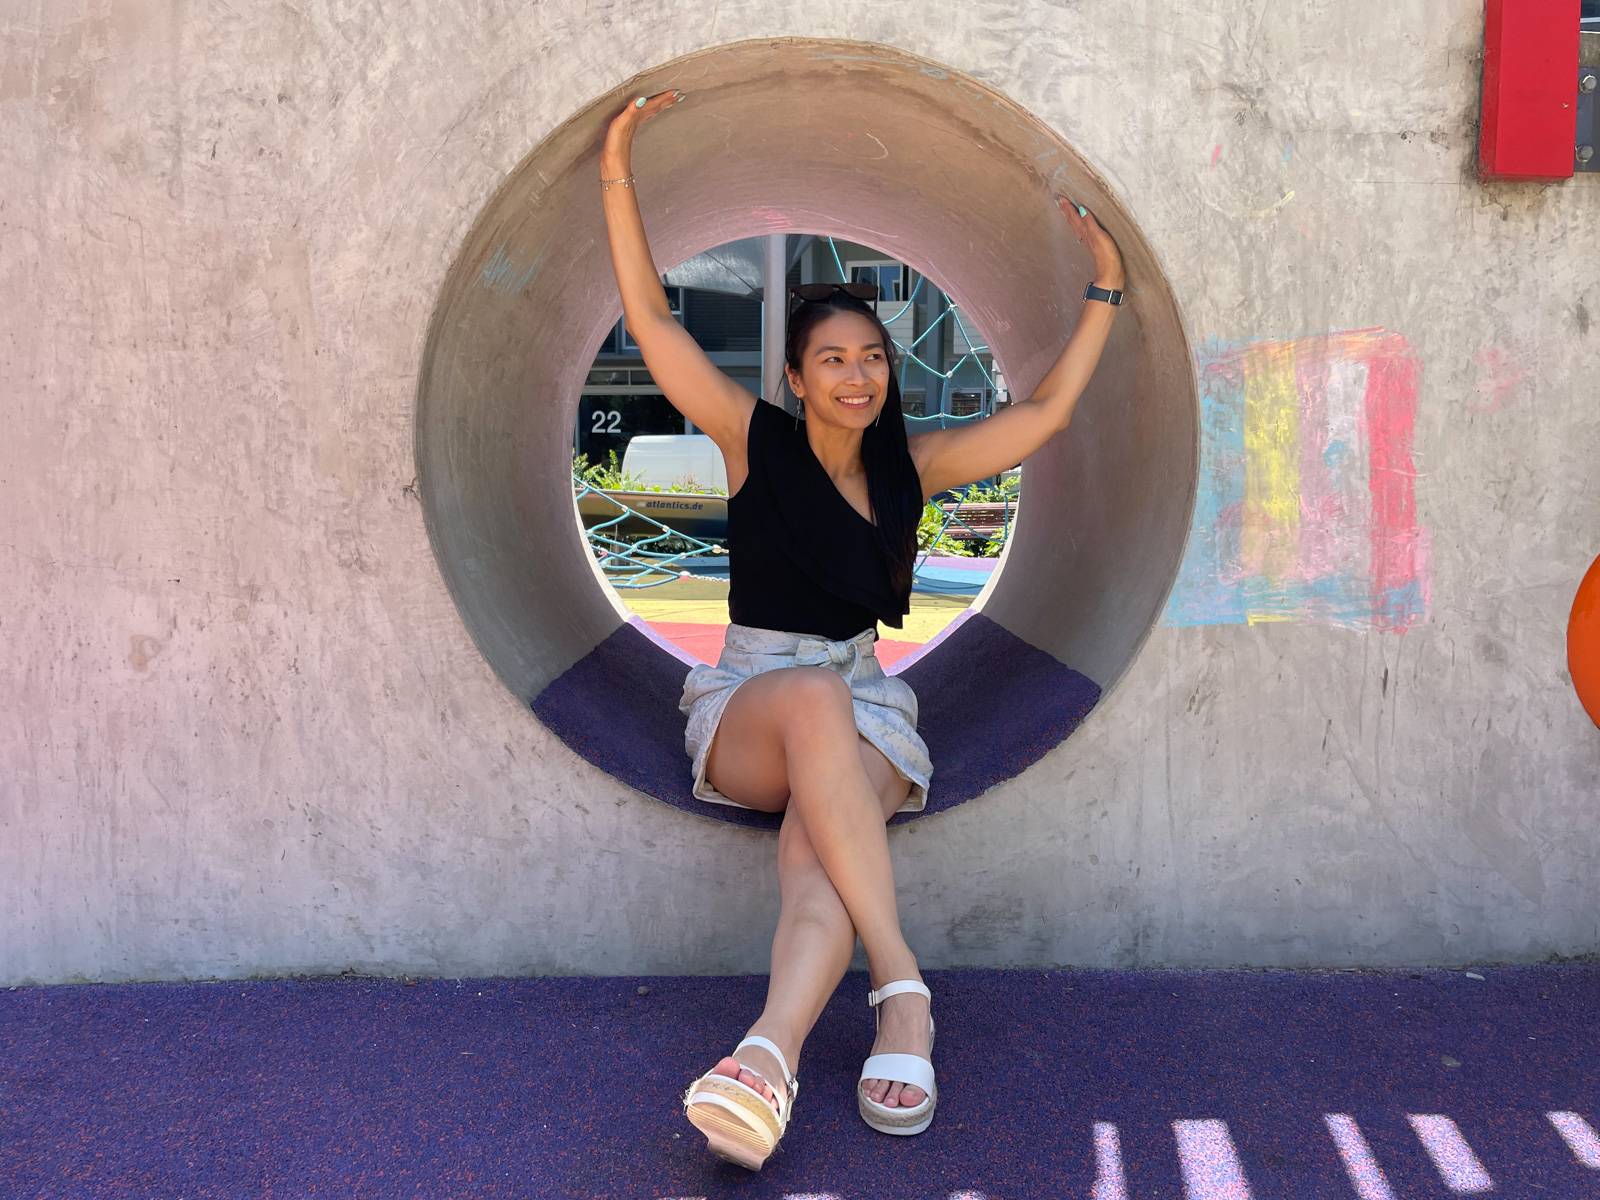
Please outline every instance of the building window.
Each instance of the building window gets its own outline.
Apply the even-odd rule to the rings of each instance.
[[[867,282],[877,285],[879,301],[905,301],[909,295],[909,268],[895,261],[861,262],[851,261],[847,266],[850,282]]]
[[[669,286],[664,288],[671,313],[680,324],[684,323],[686,289],[682,287]],[[614,334],[621,353],[637,353],[639,349],[627,330],[625,320],[619,320]]]
[[[980,391],[952,391],[949,397],[951,416],[970,416],[982,413],[984,409],[985,392]]]

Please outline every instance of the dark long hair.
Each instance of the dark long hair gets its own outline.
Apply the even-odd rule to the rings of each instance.
[[[785,350],[787,365],[799,375],[803,354],[816,324],[843,311],[867,318],[880,333],[890,371],[887,394],[877,419],[864,430],[861,449],[877,541],[888,565],[891,589],[898,598],[909,595],[916,552],[916,529],[923,505],[920,480],[909,450],[902,410],[895,344],[872,306],[844,292],[836,291],[823,301],[803,301],[789,315]]]

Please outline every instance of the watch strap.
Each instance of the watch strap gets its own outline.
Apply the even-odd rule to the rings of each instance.
[[[1123,290],[1106,289],[1096,286],[1091,282],[1087,287],[1083,297],[1087,300],[1099,300],[1119,307],[1123,302],[1125,294]]]

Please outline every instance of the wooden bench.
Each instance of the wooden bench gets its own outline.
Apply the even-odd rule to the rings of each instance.
[[[1015,502],[1008,505],[1003,502],[945,502],[939,506],[947,513],[955,512],[957,519],[951,520],[945,530],[945,536],[955,540],[971,540],[976,541],[993,540],[1004,531],[1008,515],[1014,521],[1017,507]]]

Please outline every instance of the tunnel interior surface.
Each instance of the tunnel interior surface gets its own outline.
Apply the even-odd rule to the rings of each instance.
[[[928,813],[980,794],[1049,752],[1125,672],[1160,613],[1183,553],[1196,482],[1199,429],[1192,357],[1174,298],[1154,254],[1107,183],[1055,133],[1007,97],[959,72],[881,45],[796,39],[723,45],[663,64],[589,104],[535,146],[483,207],[440,291],[428,335],[417,394],[416,457],[429,538],[454,600],[475,642],[506,685],[574,749],[638,790],[707,816],[751,822],[737,810],[692,800],[672,684],[686,665],[639,630],[601,577],[574,517],[569,458],[580,387],[601,340],[621,314],[601,212],[598,157],[607,122],[633,96],[680,88],[688,100],[640,127],[632,163],[651,249],[661,270],[728,241],[777,232],[828,234],[880,248],[930,277],[984,330],[1014,397],[1026,397],[1061,351],[1080,311],[1093,263],[1056,208],[1057,192],[1088,206],[1117,240],[1127,264],[1128,298],[1070,428],[1025,462],[1022,506],[1000,568],[965,625],[910,668],[936,770]]]

